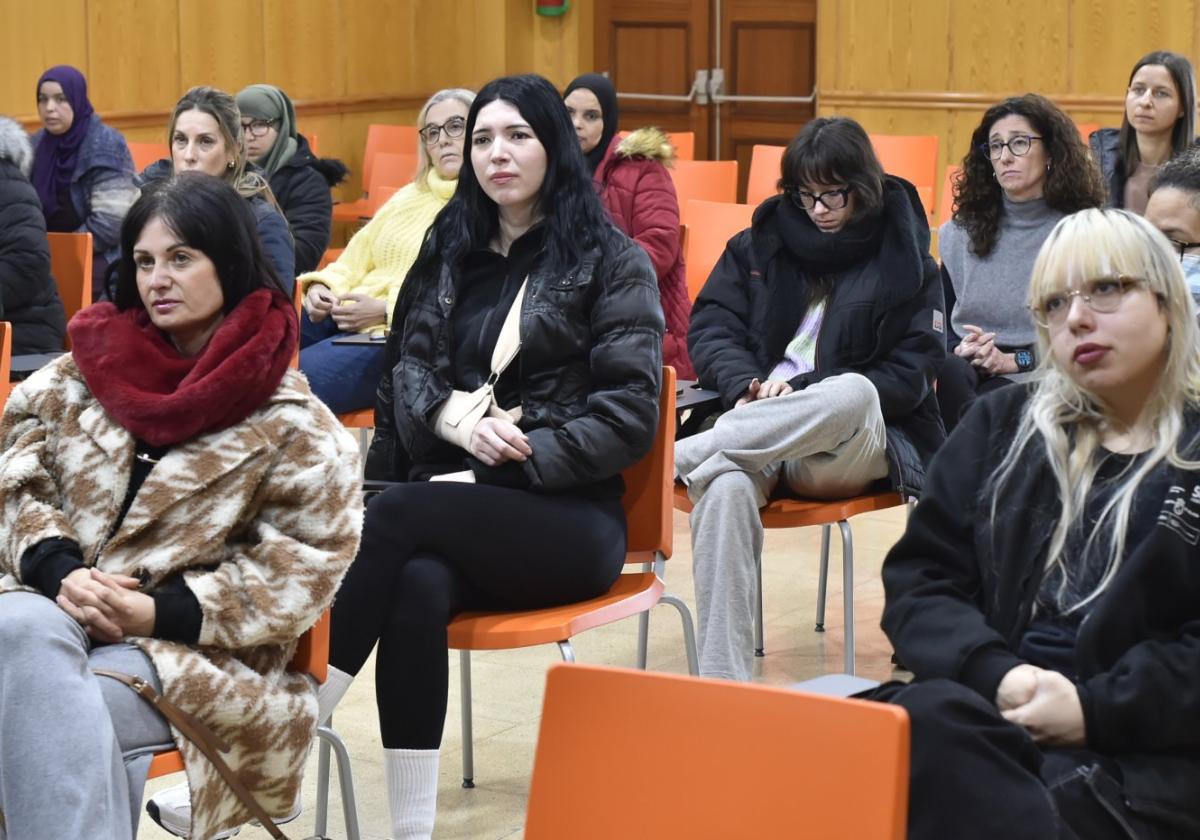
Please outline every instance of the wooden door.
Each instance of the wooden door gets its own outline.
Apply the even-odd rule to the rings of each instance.
[[[752,148],[754,144],[786,145],[803,124],[815,116],[816,20],[816,0],[721,0],[720,40],[712,66],[718,70],[711,77],[719,158],[739,160],[739,196],[744,198]]]
[[[618,126],[623,130],[655,125],[667,131],[692,131],[696,134],[695,159],[710,159],[712,150],[711,115],[707,105],[707,71],[711,66],[710,0],[611,0],[595,4],[595,72],[607,72],[618,92],[621,113]],[[703,71],[699,88],[695,86],[698,71]]]

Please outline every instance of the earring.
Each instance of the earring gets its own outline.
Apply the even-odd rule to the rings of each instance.
[[[232,161],[229,161],[227,165],[227,169],[232,170],[235,168],[235,162],[231,160]]]

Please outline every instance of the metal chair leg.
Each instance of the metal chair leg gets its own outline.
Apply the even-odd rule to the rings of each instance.
[[[650,610],[646,610],[638,615],[638,633],[636,663],[638,669],[643,670],[647,669],[649,620]],[[644,563],[641,568],[644,573],[658,570],[654,568],[659,564]]]
[[[557,644],[564,662],[573,663],[576,661],[574,650],[569,639],[559,641]]]
[[[827,591],[829,555],[830,530],[831,526],[827,524],[822,526],[822,536],[818,586],[818,597],[815,628],[815,632],[824,632],[825,611]]]
[[[689,674],[693,676],[699,675],[697,650],[693,618],[687,605],[678,597],[668,594],[663,594],[659,601],[673,606],[679,613],[682,621],[686,655],[687,655]]]
[[[330,743],[320,736],[320,727],[317,728],[318,740],[317,801],[314,832],[318,837],[326,835],[328,809],[329,779]],[[326,725],[332,726],[332,716]]]
[[[471,676],[470,650],[460,650],[461,720],[463,764],[463,779],[462,788],[471,789],[475,787],[473,779],[473,736],[472,713]]]
[[[326,771],[328,770],[328,752],[331,747],[337,761],[340,789],[343,806],[343,816],[348,840],[362,840],[358,820],[356,798],[353,783],[350,756],[343,740],[329,725],[318,727],[316,733],[321,742],[321,755],[324,759]],[[325,833],[324,814],[319,814],[316,834],[321,835]],[[328,776],[323,773],[319,780],[319,785],[324,781],[327,795]],[[319,803],[320,808],[327,805],[327,800],[323,797]]]
[[[764,657],[764,634],[763,603],[764,605],[762,578],[762,559],[761,554],[755,559],[756,569],[756,604],[754,620],[755,648],[754,653],[756,657]]]
[[[844,643],[844,670],[846,674],[855,675],[855,641],[854,606],[853,537],[848,520],[840,520],[838,524],[842,535],[843,557],[844,617],[845,624]]]

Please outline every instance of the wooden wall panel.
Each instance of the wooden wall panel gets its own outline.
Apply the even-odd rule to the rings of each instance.
[[[0,28],[0,53],[3,57],[4,71],[0,73],[0,113],[12,116],[36,113],[36,80],[46,68],[59,64],[86,66],[88,53],[85,9],[87,0],[65,0],[53,3],[14,2],[3,0],[0,9],[5,24]]]
[[[87,0],[86,21],[89,63],[84,70],[88,77],[90,97],[97,112],[126,111],[139,112],[169,108],[181,94],[178,3],[153,0]],[[188,38],[205,39],[210,31],[207,26],[188,34]]]
[[[264,58],[261,80],[285,89],[295,101],[332,99],[347,94],[345,40],[342,36],[339,4],[325,0],[262,0],[262,39],[261,48]]]
[[[265,79],[263,9],[261,3],[247,3],[242,0],[205,0],[205,3],[183,2],[178,5],[180,92],[200,84],[226,90],[233,94],[245,86],[244,79]]]

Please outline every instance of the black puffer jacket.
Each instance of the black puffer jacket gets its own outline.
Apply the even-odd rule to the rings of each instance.
[[[1094,158],[1101,171],[1104,182],[1108,191],[1107,207],[1123,208],[1126,175],[1120,153],[1119,128],[1102,128],[1090,133],[1088,143]]]
[[[331,230],[332,198],[329,190],[346,178],[349,169],[339,160],[318,158],[314,156],[305,138],[299,135],[297,152],[269,178],[270,186],[291,230],[295,246],[295,270],[298,275],[316,270],[322,256],[330,242]]]
[[[915,189],[903,179],[887,176],[883,214],[869,245],[851,244],[819,231],[785,196],[770,198],[755,212],[752,227],[732,238],[694,304],[689,331],[689,351],[702,385],[719,391],[724,406],[731,407],[754,379],[765,380],[786,349],[815,294],[812,288],[818,277],[829,287],[817,344],[816,369],[789,382],[796,391],[838,373],[857,372],[869,379],[877,390],[887,431],[891,483],[906,495],[920,494],[925,464],[945,438],[932,383],[945,358],[945,324],[943,296],[938,268],[929,253],[929,229]],[[816,252],[829,262],[845,266],[830,273],[815,266]]]
[[[0,159],[0,318],[13,324],[12,353],[19,354],[61,351],[64,345],[65,327],[65,311],[50,271],[50,259],[45,220],[36,191],[17,167],[6,159]]]
[[[579,267],[564,275],[550,275],[537,260],[529,276],[520,319],[521,350],[516,361],[523,414],[519,426],[528,436],[533,455],[523,464],[524,485],[535,491],[559,492],[588,487],[612,478],[643,456],[651,448],[657,424],[664,324],[655,272],[645,252],[613,227],[605,254],[596,248],[586,253]],[[413,464],[462,462],[466,453],[434,435],[432,418],[452,390],[450,318],[458,297],[454,272],[443,264],[438,277],[410,275],[397,305],[387,346],[388,368],[378,389],[374,436],[367,464],[367,478],[406,480]]]

